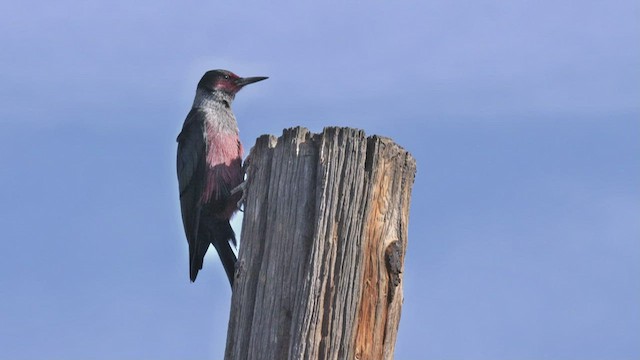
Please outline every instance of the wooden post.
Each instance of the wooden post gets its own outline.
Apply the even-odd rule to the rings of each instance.
[[[392,359],[403,298],[402,288],[403,264],[407,241],[407,232],[410,198],[416,167],[414,158],[390,139],[376,136],[367,138],[363,131],[349,128],[327,128],[320,134],[313,134],[304,128],[286,129],[280,138],[264,135],[258,139],[249,156],[247,197],[235,283],[233,291],[225,359]]]

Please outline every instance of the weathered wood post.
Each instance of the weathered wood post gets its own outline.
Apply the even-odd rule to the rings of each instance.
[[[240,251],[233,294],[225,356],[227,360],[254,359],[392,359],[403,299],[402,282],[403,261],[407,243],[407,230],[410,198],[416,167],[413,157],[389,139],[376,136],[367,138],[363,131],[347,128],[327,128],[320,134],[312,134],[306,128],[286,129],[281,137],[261,136],[249,155],[247,202],[245,209]]]

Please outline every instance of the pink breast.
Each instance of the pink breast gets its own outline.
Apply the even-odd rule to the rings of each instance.
[[[204,203],[221,198],[221,190],[225,189],[230,190],[237,186],[243,181],[242,162],[243,149],[238,136],[239,135],[219,133],[215,134],[208,131],[207,136],[208,148],[206,160],[207,164],[206,179],[205,189],[204,189],[201,200]]]

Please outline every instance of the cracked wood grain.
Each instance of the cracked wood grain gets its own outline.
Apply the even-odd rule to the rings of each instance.
[[[248,185],[239,256],[233,293],[225,359],[392,359],[402,304],[402,283],[411,190],[415,178],[416,164],[412,156],[390,139],[377,136],[366,137],[363,131],[349,128],[325,128],[321,134],[312,134],[305,128],[286,129],[279,138],[265,135],[258,139],[249,156],[250,163],[247,169]]]

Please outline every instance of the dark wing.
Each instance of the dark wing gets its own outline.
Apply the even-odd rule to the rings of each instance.
[[[204,138],[204,115],[199,111],[192,109],[186,119],[181,132],[178,136],[177,168],[182,216],[185,232],[189,245],[191,277],[194,281],[194,264],[196,255],[204,257],[208,243],[206,245],[197,239],[201,208],[200,199],[204,188],[206,163],[206,144]],[[200,261],[199,267],[195,272],[202,266]]]
[[[200,186],[204,178],[205,162],[206,146],[204,138],[204,115],[199,111],[192,109],[184,122],[182,130],[177,138],[178,146],[177,163],[177,167],[180,195],[182,198],[183,193],[192,188],[196,181]],[[202,191],[202,185],[199,190]]]

